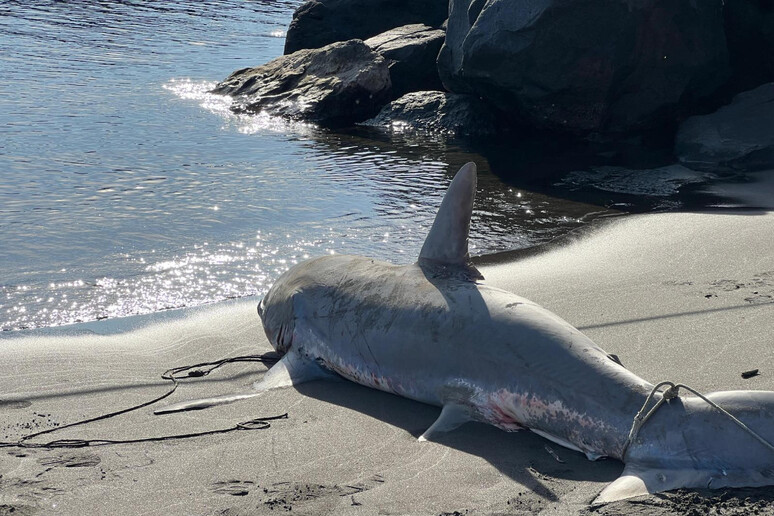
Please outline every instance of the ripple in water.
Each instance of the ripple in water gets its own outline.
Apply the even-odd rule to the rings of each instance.
[[[259,64],[281,54],[282,39],[296,2],[256,2],[212,2],[191,11],[186,2],[132,2],[10,4],[10,16],[0,11],[0,42],[7,50],[0,57],[7,74],[0,74],[0,91],[17,91],[13,97],[0,97],[0,299],[0,326],[4,330],[41,327],[145,313],[265,293],[277,276],[301,259],[327,253],[363,254],[398,263],[414,262],[452,173],[468,160],[478,162],[481,172],[471,237],[471,253],[478,254],[535,245],[577,226],[594,207],[508,187],[487,172],[486,160],[442,138],[422,139],[398,135],[388,141],[356,134],[338,134],[262,115],[232,115],[227,98],[206,93],[218,79],[241,67]],[[17,86],[37,73],[44,74],[33,92]]]

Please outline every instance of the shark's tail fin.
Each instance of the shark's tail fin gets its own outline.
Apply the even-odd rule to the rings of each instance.
[[[756,487],[774,484],[774,391],[729,391],[713,393],[705,397],[728,413],[719,410],[698,397],[679,397],[671,400],[658,410],[641,428],[636,440],[631,445],[624,458],[626,466],[621,476],[603,490],[593,503],[603,504],[636,496],[682,488]]]

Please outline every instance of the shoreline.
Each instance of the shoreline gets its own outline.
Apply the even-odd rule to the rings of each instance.
[[[104,335],[124,333],[158,323],[182,319],[211,308],[244,303],[258,303],[262,296],[257,294],[222,300],[204,304],[166,309],[153,312],[114,317],[43,327],[15,329],[5,329],[0,332],[0,340],[49,335],[75,335],[86,333]],[[573,229],[549,241],[527,247],[494,252],[471,257],[471,263],[476,266],[505,265],[550,252],[587,237],[599,230],[621,218],[654,214],[659,212],[631,213],[621,212],[599,216],[582,226]],[[743,207],[732,210],[725,208],[705,212],[708,213],[730,213],[747,209]]]
[[[209,514],[272,514],[278,511],[305,514],[469,514],[520,513],[661,515],[682,513],[694,506],[736,514],[774,514],[774,496],[761,489],[683,490],[592,508],[587,504],[623,470],[620,461],[592,461],[528,432],[506,433],[482,424],[468,424],[432,443],[418,443],[415,438],[436,418],[438,409],[345,382],[316,382],[270,392],[253,400],[181,414],[154,416],[149,408],[57,434],[54,438],[99,438],[126,439],[228,427],[240,421],[287,412],[290,419],[274,422],[270,429],[168,442],[96,447],[68,450],[3,450],[0,454],[0,507],[20,513]],[[719,214],[669,213],[619,217],[547,251],[513,261],[480,265],[487,283],[515,292],[543,305],[583,331],[606,351],[617,354],[628,368],[648,381],[668,379],[705,391],[734,389],[774,390],[774,353],[766,336],[774,333],[774,214],[751,215],[739,212]],[[0,333],[0,358],[12,374],[0,375],[0,436],[4,441],[152,399],[169,387],[159,376],[166,368],[270,350],[251,299],[193,309],[125,332],[58,332],[9,338]],[[229,367],[207,377],[184,382],[169,402],[247,390],[266,367],[248,364]],[[757,368],[762,374],[743,380],[741,372]]]

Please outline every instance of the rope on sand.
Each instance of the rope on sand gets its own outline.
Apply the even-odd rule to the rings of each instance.
[[[227,433],[238,430],[254,430],[265,429],[271,426],[269,421],[289,418],[287,413],[275,416],[261,417],[240,423],[228,428],[192,433],[124,440],[96,439],[64,439],[56,440],[45,443],[32,443],[27,441],[33,438],[65,429],[107,419],[152,405],[172,395],[176,390],[179,384],[179,380],[186,378],[197,378],[206,376],[216,369],[228,363],[245,362],[258,362],[271,366],[279,360],[275,355],[269,353],[262,355],[251,355],[227,358],[213,362],[206,362],[193,365],[177,367],[169,369],[162,374],[162,379],[171,381],[173,385],[166,393],[154,399],[128,408],[61,426],[26,435],[16,442],[0,442],[0,448],[16,447],[21,448],[75,448],[116,444],[125,444],[151,442],[198,437],[208,435]]]
[[[684,389],[695,395],[726,416],[738,426],[754,438],[771,451],[774,452],[774,445],[762,437],[737,418],[708,398],[699,392],[692,388],[683,384],[678,384],[668,381],[663,381],[658,384],[651,390],[642,407],[634,418],[627,440],[622,451],[621,458],[624,459],[629,447],[635,440],[641,428],[656,411],[659,408],[666,402],[679,396],[679,389]],[[662,397],[646,414],[646,409],[655,395],[663,386],[669,386],[663,393]]]

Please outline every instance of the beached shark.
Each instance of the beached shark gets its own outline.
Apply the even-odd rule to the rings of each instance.
[[[415,265],[399,266],[359,256],[334,255],[311,259],[293,267],[280,277],[257,307],[268,339],[282,358],[250,392],[182,403],[161,409],[158,413],[202,408],[256,396],[265,390],[333,376],[442,408],[439,418],[419,438],[424,441],[469,421],[485,422],[507,431],[527,429],[593,460],[605,456],[625,462],[623,474],[598,495],[595,504],[683,487],[757,486],[774,484],[774,452],[727,416],[697,397],[675,397],[661,405],[630,440],[633,421],[655,386],[632,373],[573,326],[534,302],[483,283],[480,273],[469,263],[468,234],[476,187],[476,168],[471,162],[456,173]],[[737,391],[715,393],[707,396],[771,443],[774,438],[774,392]],[[656,391],[650,406],[663,398]]]

